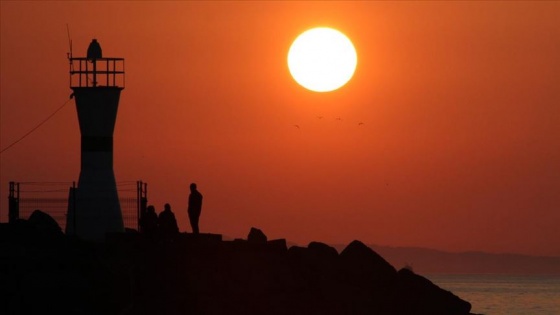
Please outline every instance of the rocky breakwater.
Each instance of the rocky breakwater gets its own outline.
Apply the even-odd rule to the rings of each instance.
[[[206,234],[180,234],[172,239],[149,238],[135,232],[109,236],[104,243],[93,244],[65,236],[55,226],[29,221],[0,225],[0,314],[56,313],[61,314],[281,314],[381,314],[391,315],[438,314],[458,315],[469,314],[471,304],[438,287],[425,278],[407,269],[397,270],[371,249],[359,241],[353,241],[339,254],[334,248],[320,242],[312,242],[307,247],[293,246],[288,249],[285,240],[269,240],[262,231],[252,228],[246,240],[223,241],[220,235]]]

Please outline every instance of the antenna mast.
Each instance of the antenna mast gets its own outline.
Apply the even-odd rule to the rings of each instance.
[[[69,45],[69,51],[67,54],[67,58],[69,59],[70,65],[71,70],[73,71],[73,64],[71,58],[72,60],[72,41],[70,35],[69,27],[68,22],[66,25],[67,29],[67,33]]]

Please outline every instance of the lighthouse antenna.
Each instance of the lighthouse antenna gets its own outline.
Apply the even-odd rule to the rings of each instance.
[[[72,84],[72,74],[74,71],[72,56],[72,41],[70,35],[69,24],[67,23],[66,22],[67,34],[69,46],[69,52],[67,52],[67,56],[69,63],[71,76],[70,74],[70,84]]]
[[[69,44],[69,50],[68,57],[71,58],[72,58],[72,41],[70,36],[70,32],[68,23],[66,24],[68,40]]]
[[[72,41],[70,36],[70,32],[68,23],[66,24],[68,40],[69,44],[69,51],[67,54],[68,59],[69,59],[71,71],[73,71],[72,53]]]

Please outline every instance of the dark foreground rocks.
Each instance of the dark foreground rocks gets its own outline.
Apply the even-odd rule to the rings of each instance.
[[[38,227],[27,221],[20,221],[14,224],[0,224],[0,314],[37,314],[41,313],[74,314],[276,314],[384,314],[388,315],[441,314],[457,315],[469,313],[471,305],[449,292],[441,289],[425,278],[406,269],[397,271],[379,255],[359,241],[352,242],[339,255],[333,247],[313,241],[306,247],[294,246],[288,249],[284,240],[264,240],[258,232],[257,241],[222,241],[219,235],[203,234],[199,235],[181,234],[172,239],[146,238],[143,234],[129,233],[109,236],[104,244],[94,244],[67,237],[51,228]]]

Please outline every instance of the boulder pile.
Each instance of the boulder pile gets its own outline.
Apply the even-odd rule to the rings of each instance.
[[[180,234],[172,240],[160,240],[146,237],[139,233],[110,234],[104,243],[90,243],[66,236],[40,213],[32,220],[0,225],[0,314],[56,313],[61,314],[270,314],[315,314],[319,315],[338,314],[404,315],[425,314],[457,315],[470,314],[470,304],[408,269],[397,270],[374,251],[359,241],[353,241],[339,254],[332,246],[318,242],[311,242],[307,247],[293,246],[288,248],[285,240],[268,240],[263,231],[252,228],[246,240],[223,241],[221,236],[213,234]]]

